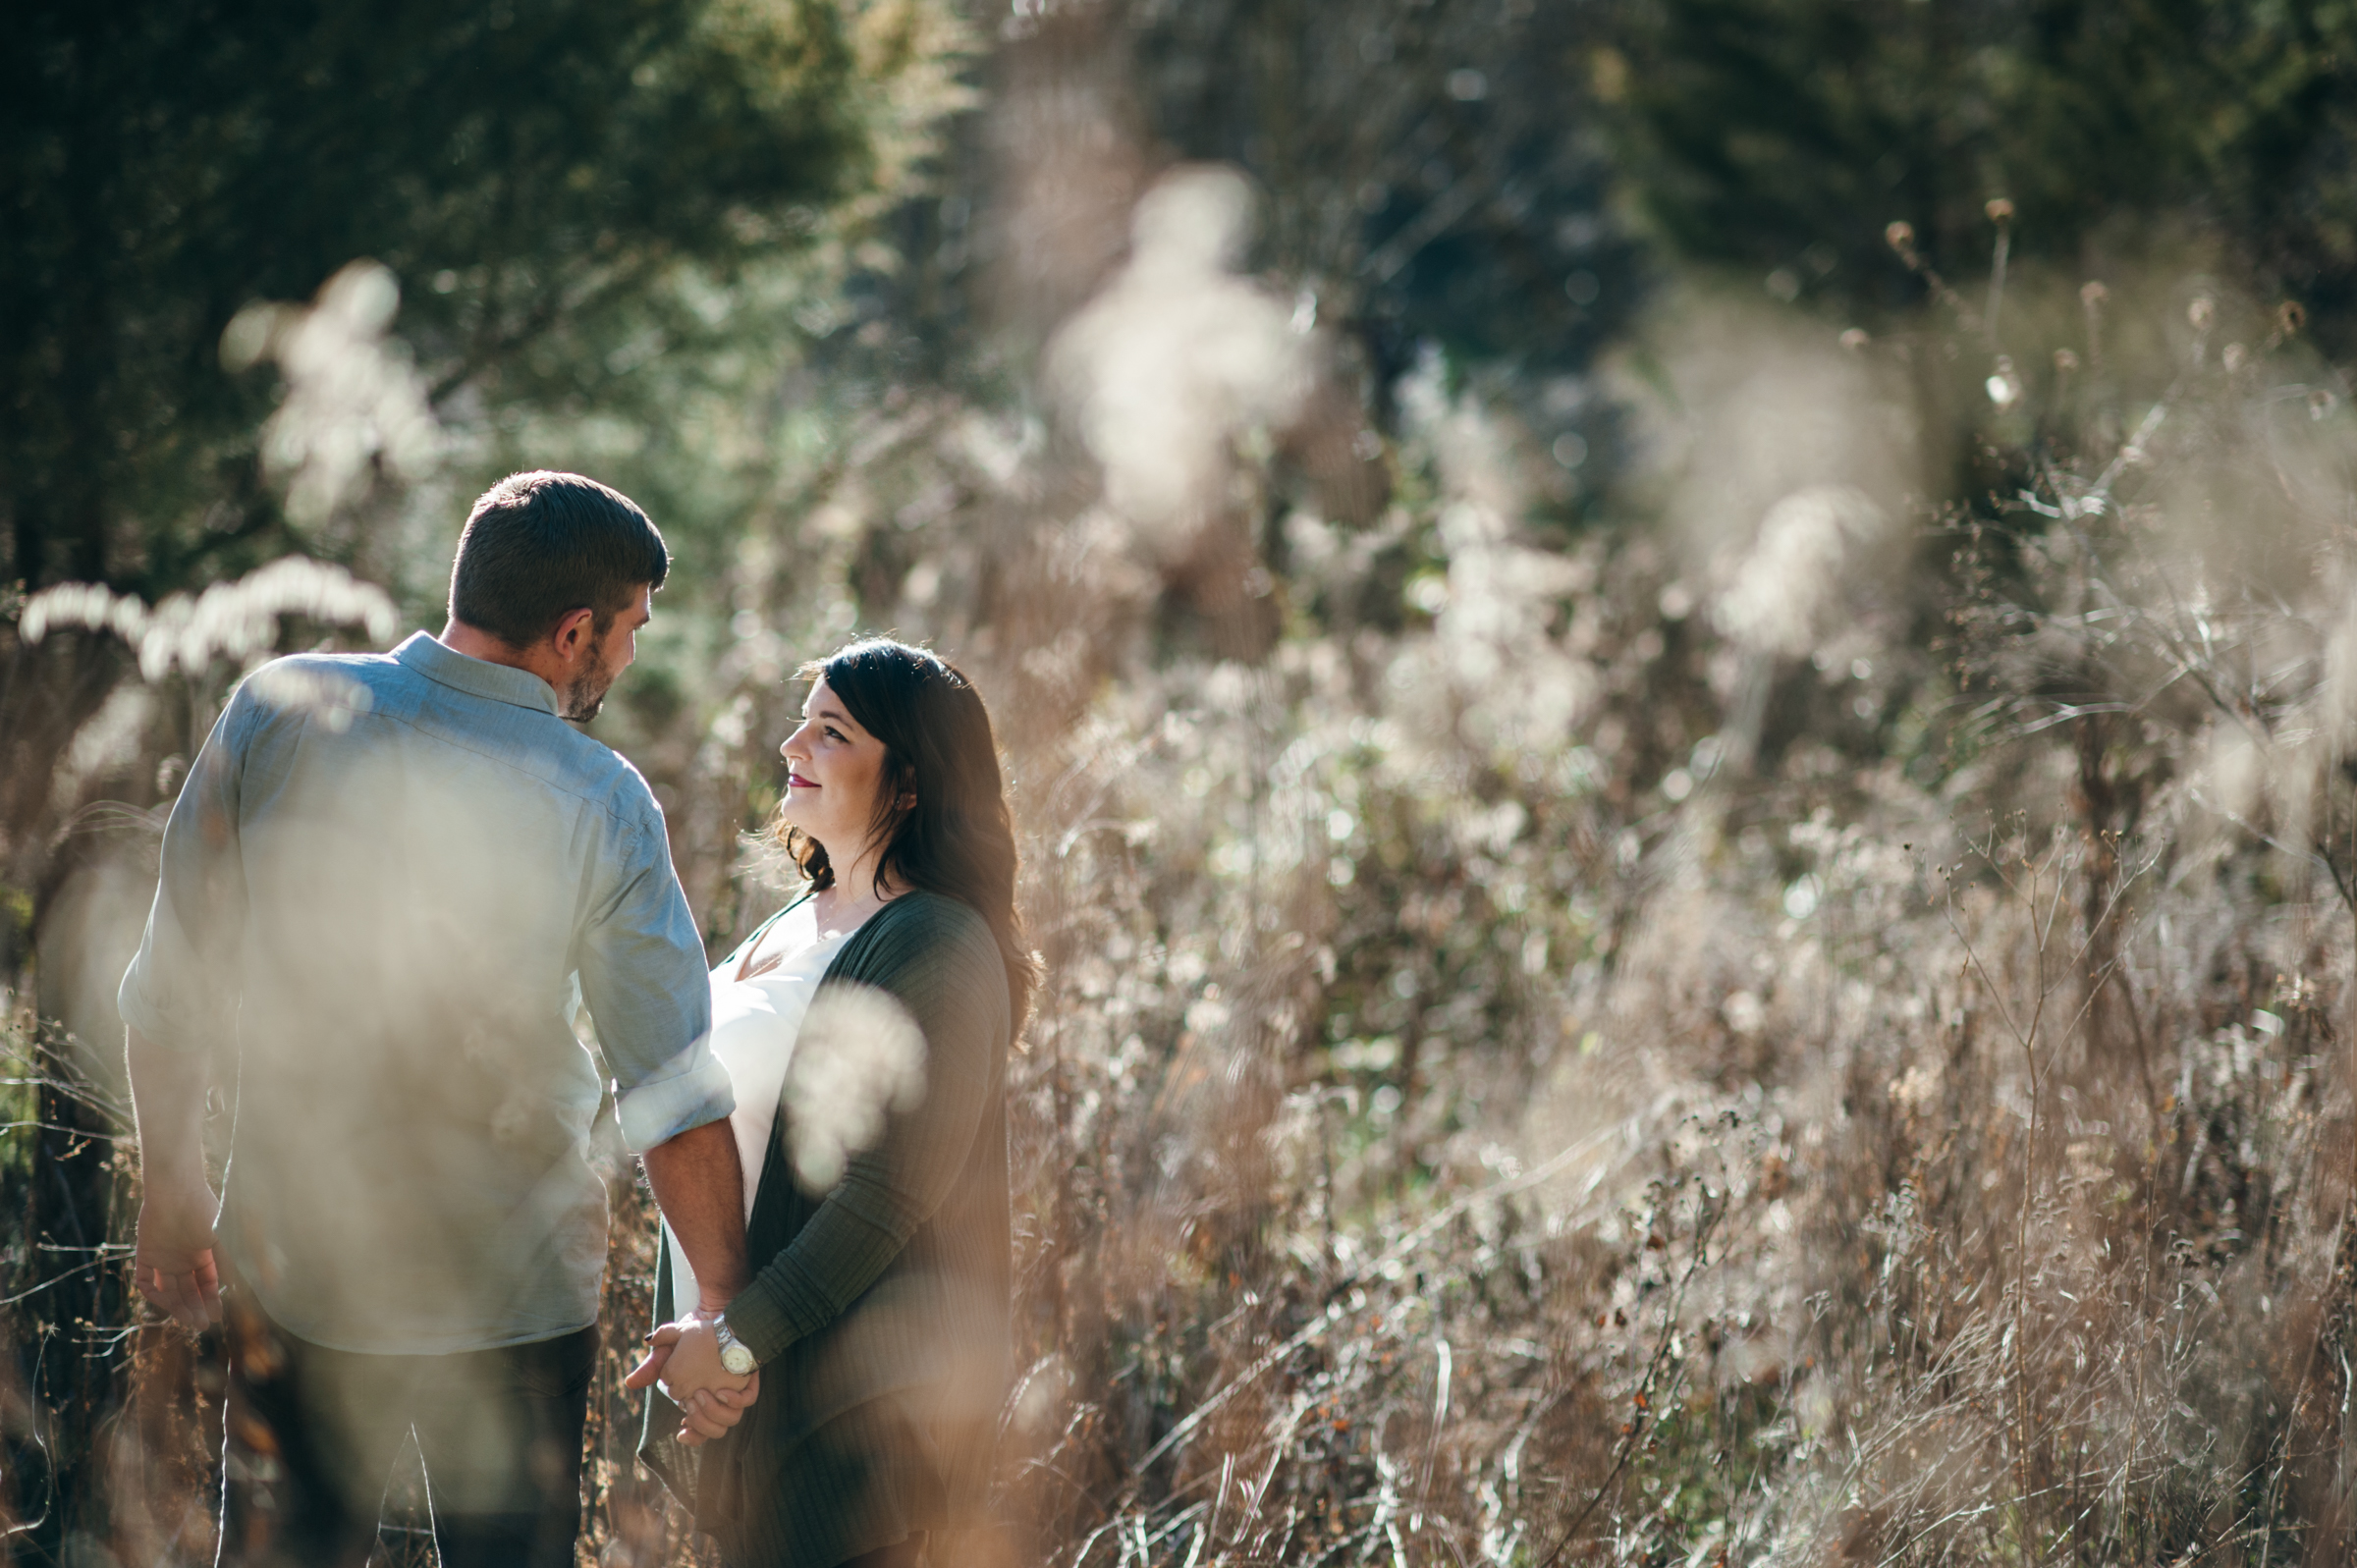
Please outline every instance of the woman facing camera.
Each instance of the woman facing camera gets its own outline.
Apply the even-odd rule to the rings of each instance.
[[[632,1385],[655,1382],[640,1452],[739,1568],[913,1564],[927,1538],[973,1517],[983,1491],[1008,1351],[1011,1246],[1004,1091],[1006,1057],[1034,981],[1014,898],[1016,857],[989,716],[971,684],[931,652],[869,639],[815,664],[802,723],[780,748],[791,771],[778,828],[809,886],[715,970],[713,1049],[734,1078],[752,1282],[717,1316],[696,1312],[659,1329]],[[659,1320],[698,1298],[684,1258],[666,1234],[656,1292]]]

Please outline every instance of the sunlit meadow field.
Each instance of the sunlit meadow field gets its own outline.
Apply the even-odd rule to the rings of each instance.
[[[472,489],[511,465],[574,466],[641,492],[680,561],[641,657],[597,729],[655,784],[684,884],[718,954],[790,892],[764,825],[802,662],[864,630],[929,641],[974,676],[998,721],[1025,851],[1022,897],[1048,977],[1013,1071],[1019,1375],[1002,1413],[998,1532],[935,1547],[935,1563],[1152,1564],[2254,1564],[2347,1560],[2357,1179],[2357,536],[2348,388],[2296,295],[2183,232],[2059,255],[1997,188],[1919,234],[1901,191],[1824,240],[1896,279],[1877,310],[1810,292],[1837,269],[1631,262],[1650,243],[1594,142],[1534,168],[1502,148],[1547,119],[1510,27],[1534,27],[1601,116],[1646,64],[1576,22],[1359,6],[1297,96],[1341,172],[1291,178],[1262,150],[1168,130],[1194,68],[1260,22],[1016,6],[1013,22],[871,6],[848,45],[879,158],[869,186],[771,232],[734,272],[676,263],[635,328],[590,345],[619,391],[484,392],[403,335],[433,309],[495,311],[498,276],[366,261],[238,302],[218,358],[270,392],[241,428],[254,495],[312,533],[169,585],[26,568],[0,599],[10,929],[0,1308],[20,1354],[0,1364],[1,1526],[28,1563],[209,1562],[220,1433],[217,1349],[146,1317],[125,1279],[137,1184],[111,996],[146,907],[162,812],[231,684],[276,651],[379,647],[440,622],[438,578]],[[609,1352],[592,1415],[585,1564],[717,1562],[632,1458],[638,1413],[619,1379],[651,1309],[652,1203],[607,1119]],[[1517,190],[1554,211],[1540,280],[1458,338],[1385,294],[1397,274],[1446,296],[1452,224],[1495,221]],[[384,1560],[428,1561],[415,1486],[394,1478]],[[1283,121],[1252,81],[1188,111],[1211,124]],[[1413,140],[1444,114],[1490,115],[1436,152]]]

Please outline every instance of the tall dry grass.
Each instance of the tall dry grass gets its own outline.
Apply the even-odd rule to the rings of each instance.
[[[2344,393],[2299,344],[2296,319],[2157,267],[2151,280],[2022,280],[1881,340],[1694,296],[1655,328],[1649,380],[1627,379],[1635,520],[1572,536],[1544,521],[1552,459],[1470,380],[1429,361],[1380,435],[1333,398],[1319,340],[1241,357],[1309,382],[1286,403],[1229,398],[1184,342],[1156,348],[1206,390],[1125,506],[1108,477],[1134,446],[1033,438],[1020,414],[946,391],[872,413],[754,519],[719,595],[739,616],[684,716],[640,753],[670,802],[683,873],[721,944],[778,895],[741,852],[799,660],[860,622],[931,635],[972,668],[1003,715],[1048,984],[1013,1078],[1021,1373],[1004,1411],[1001,1556],[1056,1564],[2333,1563],[2349,1551],[2352,852],[2357,718]],[[118,1275],[134,1173],[103,1093],[64,1077],[18,1003],[6,1181],[17,1206],[44,1179],[43,1106],[80,1096],[76,1158],[114,1160],[111,1206],[71,1265],[115,1282],[64,1314],[63,1259],[11,1233],[11,1328],[91,1368],[82,1427],[104,1494],[76,1527],[121,1561],[202,1557],[212,1373],[202,1348],[131,1317]],[[678,1516],[632,1466],[618,1368],[647,1309],[647,1200],[618,1156],[608,1368],[593,1417],[584,1562],[699,1561]],[[5,1391],[14,1464],[70,1430],[47,1384]],[[1252,288],[1196,255],[1177,285],[1215,299]]]

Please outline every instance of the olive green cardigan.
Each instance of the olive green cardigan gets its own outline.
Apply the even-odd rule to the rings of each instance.
[[[912,1015],[926,1042],[924,1095],[913,1110],[892,1114],[877,1145],[849,1159],[843,1178],[823,1196],[806,1194],[795,1180],[781,1114],[768,1147],[746,1235],[753,1281],[727,1309],[729,1326],[762,1361],[760,1396],[735,1431],[696,1450],[673,1441],[681,1417],[659,1390],[650,1392],[639,1453],[736,1563],[751,1568],[825,1568],[906,1538],[973,1523],[982,1500],[1009,1352],[1011,1228],[1004,1091],[1011,1027],[1007,972],[989,925],[964,902],[920,891],[893,899],[843,945],[819,988],[861,985],[888,994]],[[657,1280],[657,1321],[674,1316],[667,1246]]]

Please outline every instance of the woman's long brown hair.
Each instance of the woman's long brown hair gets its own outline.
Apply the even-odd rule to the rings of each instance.
[[[981,697],[962,674],[931,652],[886,638],[856,641],[797,672],[804,678],[823,679],[855,722],[885,745],[885,759],[878,783],[874,830],[886,842],[876,870],[878,890],[887,880],[959,899],[982,914],[997,941],[1008,979],[1013,1030],[1019,1037],[1038,974],[1014,898],[1017,855],[992,727]],[[785,848],[815,888],[834,886],[834,870],[823,845],[795,827],[784,832]]]

